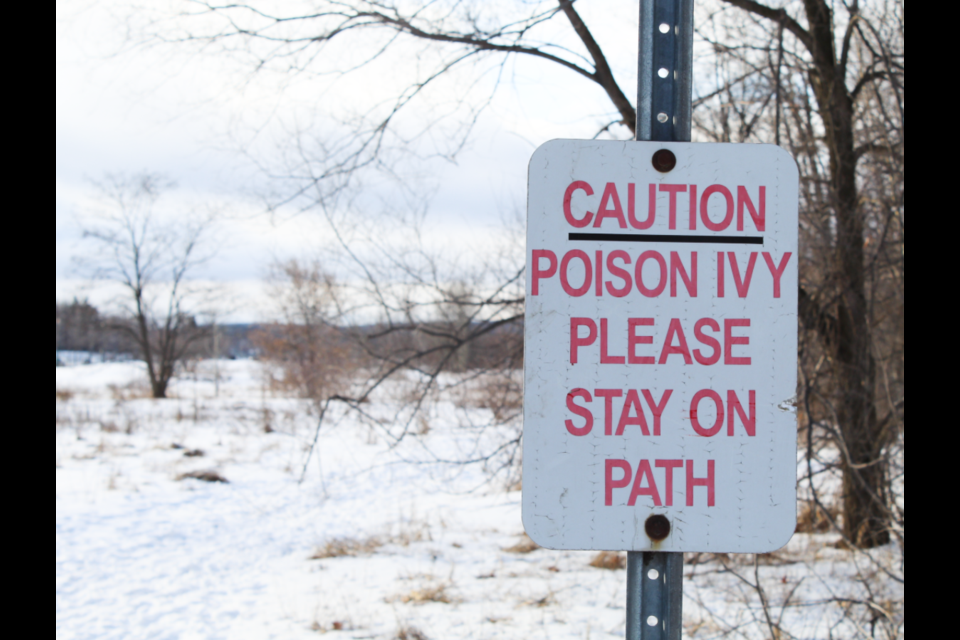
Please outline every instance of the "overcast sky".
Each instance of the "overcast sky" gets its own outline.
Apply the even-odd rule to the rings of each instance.
[[[94,182],[111,173],[159,172],[180,185],[161,201],[170,216],[214,208],[227,216],[216,233],[217,255],[198,276],[227,284],[234,291],[230,320],[258,320],[268,315],[259,285],[271,260],[310,255],[333,239],[319,214],[267,216],[261,194],[271,185],[239,148],[254,138],[258,150],[290,144],[290,123],[303,123],[302,114],[322,109],[335,94],[338,102],[360,106],[385,99],[389,78],[340,83],[314,98],[321,81],[303,77],[292,83],[269,73],[251,74],[241,64],[175,47],[133,48],[123,39],[130,3],[112,1],[62,0],[57,3],[57,130],[56,134],[57,300],[88,296],[96,304],[108,304],[112,290],[86,280],[76,261],[91,252],[80,236],[80,222],[96,207]],[[520,61],[507,66],[495,99],[479,120],[474,136],[455,164],[440,162],[426,164],[425,188],[431,193],[428,242],[466,252],[502,235],[501,222],[523,212],[527,161],[537,145],[553,137],[593,137],[611,108],[601,91],[566,71],[539,61]],[[607,49],[627,96],[634,93],[636,3],[617,0],[598,0],[580,10]]]

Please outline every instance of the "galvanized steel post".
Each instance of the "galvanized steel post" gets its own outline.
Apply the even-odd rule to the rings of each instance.
[[[636,140],[665,141],[691,141],[693,22],[693,0],[640,0],[640,15],[637,124]]]
[[[659,141],[691,141],[693,25],[693,0],[640,0],[640,11],[637,121],[636,140]],[[629,552],[627,567],[627,609],[626,640],[680,640],[682,627],[683,553],[647,552]]]

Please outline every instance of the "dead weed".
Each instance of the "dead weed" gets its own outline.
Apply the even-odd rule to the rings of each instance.
[[[409,626],[403,626],[397,630],[394,640],[429,640],[427,636],[422,631],[415,627]]]
[[[596,568],[608,570],[618,570],[625,569],[626,565],[626,558],[622,553],[607,551],[601,551],[590,561],[589,566]]]
[[[424,604],[429,602],[449,604],[453,601],[448,591],[449,584],[444,583],[425,586],[413,590],[406,594],[398,596],[393,599],[399,601],[404,604]]]
[[[342,557],[354,557],[364,555],[370,555],[374,553],[384,544],[380,538],[374,536],[366,539],[361,540],[350,538],[336,538],[329,541],[321,547],[320,546],[309,559],[315,560]]]
[[[832,528],[831,520],[837,523],[839,516],[839,508],[832,506],[828,507],[826,512],[814,502],[810,501],[804,503],[797,518],[796,533],[806,533],[808,534],[829,532]]]
[[[148,385],[142,382],[132,382],[123,386],[112,384],[108,385],[111,396],[114,401],[121,402],[138,399],[152,398],[152,393]]]
[[[194,479],[214,483],[228,483],[228,480],[221,475],[217,471],[211,470],[199,470],[179,474],[176,479],[180,481],[187,479]]]
[[[554,593],[551,592],[540,598],[536,598],[522,601],[519,606],[528,606],[538,608],[544,608],[556,604]]]
[[[516,544],[503,550],[507,552],[519,554],[527,554],[541,548],[525,534],[523,534],[520,541]]]

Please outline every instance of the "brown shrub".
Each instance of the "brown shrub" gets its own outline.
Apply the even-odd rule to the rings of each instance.
[[[183,473],[179,475],[175,478],[179,481],[186,479],[195,479],[208,482],[228,483],[228,480],[214,470],[200,470]]]
[[[541,547],[534,542],[524,533],[520,541],[516,544],[503,550],[511,553],[524,554],[530,553],[540,548]]]
[[[67,389],[56,389],[56,402],[69,402],[75,395],[74,391]]]
[[[626,568],[626,558],[622,553],[607,551],[601,551],[590,561],[589,566],[596,568],[608,570],[620,570]]]
[[[831,521],[837,522],[839,515],[839,509],[834,506],[829,506],[827,513],[814,502],[810,501],[803,503],[797,518],[796,533],[825,533],[831,530],[832,526]]]

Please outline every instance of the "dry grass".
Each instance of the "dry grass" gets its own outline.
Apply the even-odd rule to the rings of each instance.
[[[394,640],[428,640],[428,637],[420,630],[415,627],[409,626],[403,626],[397,630]]]
[[[353,557],[374,554],[384,543],[380,538],[376,536],[361,540],[350,538],[336,538],[329,541],[315,551],[310,557],[310,559],[317,560],[342,557]]]
[[[311,630],[324,634],[331,631],[351,631],[357,629],[348,621],[337,620],[330,623],[329,627],[321,624],[317,621],[314,621],[310,627]]]
[[[211,470],[199,470],[179,474],[176,479],[180,481],[187,479],[194,479],[207,482],[228,483],[228,480],[221,475],[217,471]]]
[[[607,551],[601,551],[590,561],[589,566],[596,568],[608,570],[621,570],[626,568],[626,558],[622,553]]]
[[[367,538],[333,538],[317,549],[309,559],[314,560],[324,560],[328,558],[337,558],[363,556],[371,555],[384,545],[393,544],[406,548],[415,542],[423,542],[432,539],[430,535],[430,527],[424,522],[402,522],[396,533],[382,536],[371,536]]]
[[[503,550],[507,552],[519,554],[527,554],[537,550],[541,547],[534,542],[524,533],[520,541],[516,544]]]
[[[803,503],[797,518],[796,533],[825,533],[831,531],[833,527],[830,520],[837,522],[839,515],[839,509],[835,506],[829,506],[827,513],[814,502],[809,501]]]
[[[515,371],[488,371],[461,387],[456,394],[455,404],[461,408],[477,408],[491,411],[495,422],[501,424],[509,422],[515,419],[520,415],[522,407],[522,387]]]
[[[56,401],[65,403],[70,401],[75,396],[75,392],[71,390],[67,389],[57,389],[56,392]]]
[[[118,402],[123,402],[131,400],[140,399],[152,398],[152,392],[147,384],[139,381],[123,385],[116,385],[112,384],[108,386],[112,399]]]
[[[505,423],[517,417],[522,409],[522,386],[509,373],[505,375],[492,375],[480,389],[479,406],[490,410],[493,414],[495,421],[499,423]]]
[[[115,422],[108,420],[100,422],[100,428],[102,432],[109,433],[119,433],[120,429]]]
[[[519,606],[529,606],[537,608],[544,608],[552,605],[557,604],[553,591],[540,598],[536,598],[522,601]]]
[[[411,591],[408,593],[397,597],[396,599],[405,604],[423,604],[431,602],[448,604],[452,602],[452,599],[448,592],[449,584],[441,583],[441,584],[425,586]]]
[[[379,536],[372,536],[362,539],[346,537],[333,538],[318,548],[310,558],[316,560],[341,557],[352,557],[370,555],[385,545],[396,545],[405,547],[417,542],[432,541],[428,524],[424,522],[412,521],[403,521],[394,532]]]

